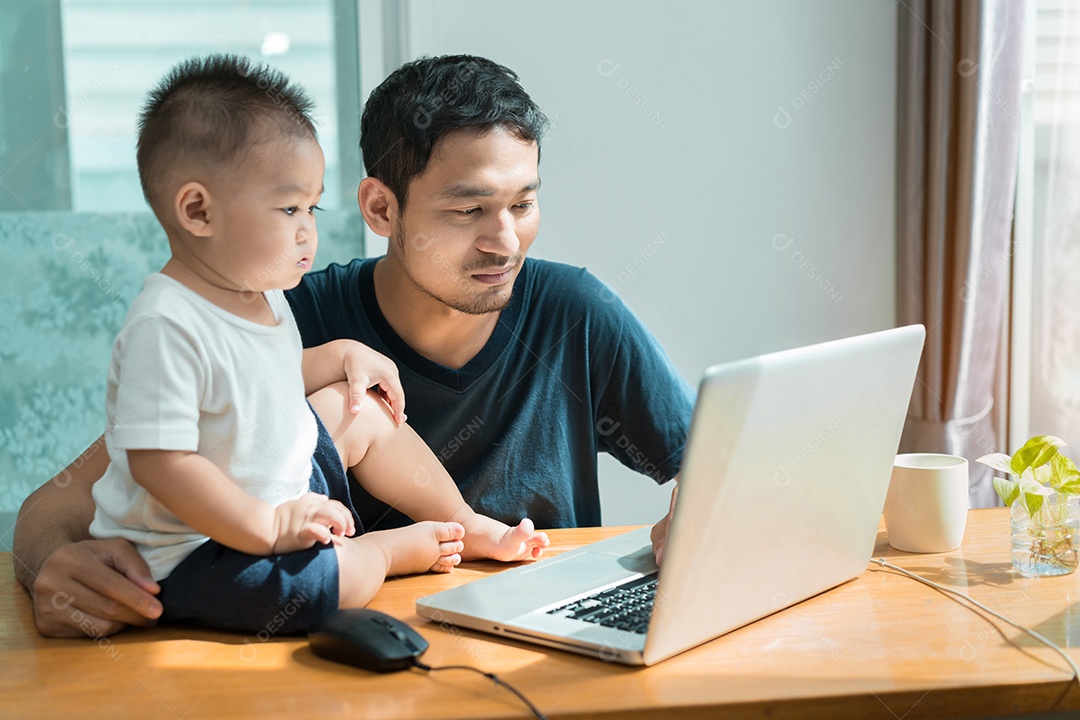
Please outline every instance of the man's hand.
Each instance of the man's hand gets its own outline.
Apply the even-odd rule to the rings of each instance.
[[[676,484],[672,491],[668,514],[653,526],[650,534],[653,550],[657,565],[661,565],[666,543],[671,520],[674,511],[678,490],[678,485]]]
[[[42,565],[33,583],[32,591],[35,625],[41,634],[54,637],[102,637],[115,634],[129,625],[148,626],[161,615],[163,608],[155,596],[161,589],[150,576],[149,569],[132,544],[121,538],[104,540],[86,540],[61,546],[51,553]]]
[[[350,537],[356,533],[352,514],[343,504],[319,494],[310,492],[297,499],[281,504],[274,509],[274,517],[277,534],[277,539],[271,552],[275,554],[286,553],[310,548],[317,542],[324,544],[330,543],[333,536]]]

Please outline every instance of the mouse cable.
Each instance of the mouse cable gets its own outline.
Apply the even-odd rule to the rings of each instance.
[[[1074,679],[1080,684],[1080,669],[1069,655],[1058,645],[1041,634],[1019,624],[959,591],[939,584],[912,572],[888,562],[882,557],[871,559],[871,562],[893,570],[929,586],[941,592],[958,597],[979,608],[987,613],[1020,630],[1057,652],[1068,664],[1072,670]]]
[[[527,698],[519,691],[493,673],[485,672],[477,668],[465,665],[453,665],[438,667],[429,666],[415,659],[413,659],[413,665],[422,670],[429,672],[443,670],[460,669],[469,670],[480,674],[491,680],[497,685],[505,688],[519,699],[532,713],[537,720],[548,720],[547,716],[543,713]]]

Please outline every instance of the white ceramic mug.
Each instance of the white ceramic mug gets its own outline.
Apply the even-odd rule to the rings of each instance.
[[[885,522],[889,544],[897,550],[916,553],[937,553],[950,551],[959,547],[962,541],[967,519],[969,491],[968,463],[965,458],[946,454],[924,453],[910,453],[896,456],[884,510]]]

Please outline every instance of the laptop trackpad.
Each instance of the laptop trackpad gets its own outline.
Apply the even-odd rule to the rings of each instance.
[[[637,551],[624,555],[618,558],[619,564],[626,569],[635,572],[646,574],[652,573],[658,570],[655,560],[651,545],[648,545],[641,548]]]
[[[620,558],[589,552],[581,552],[565,559],[555,558],[550,561],[536,564],[522,571],[522,580],[528,583],[529,587],[536,586],[545,590],[543,594],[547,595],[549,590],[556,593],[581,591],[615,581],[628,574]]]
[[[531,587],[535,585],[544,588],[544,596],[550,591],[557,596],[563,594],[580,593],[636,575],[652,573],[657,569],[650,548],[645,548],[642,552],[620,557],[586,551],[568,558],[563,562],[539,563],[523,573],[523,578]]]
[[[617,560],[620,566],[632,572],[637,572],[647,574],[657,570],[651,544],[650,533],[650,528],[646,527],[610,538],[584,547],[587,552],[609,556]]]

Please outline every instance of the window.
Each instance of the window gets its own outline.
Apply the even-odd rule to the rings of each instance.
[[[164,234],[147,208],[138,183],[134,156],[137,113],[146,93],[171,65],[192,54],[225,51],[241,53],[276,66],[305,87],[315,100],[319,135],[327,161],[318,265],[363,255],[355,192],[361,174],[357,139],[359,118],[358,3],[341,0],[234,0],[189,0],[183,3],[124,0],[38,0],[0,3],[0,261],[9,272],[0,287],[0,475],[0,543],[9,535],[15,512],[30,491],[61,470],[104,429],[104,389],[112,341],[145,275],[160,268],[168,255]]]

